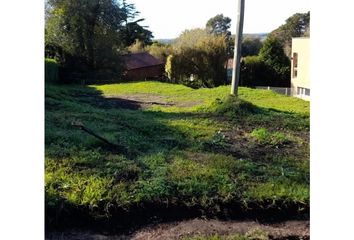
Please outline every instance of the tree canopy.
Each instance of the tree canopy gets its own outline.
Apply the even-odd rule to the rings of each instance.
[[[231,33],[229,30],[229,29],[231,26],[231,20],[229,17],[225,17],[223,14],[219,14],[214,17],[208,20],[207,25],[206,23],[206,28],[208,32],[213,34],[220,35],[222,34],[231,35]]]
[[[251,56],[257,56],[262,46],[262,43],[260,39],[258,38],[245,37],[242,42],[242,49],[241,54],[242,52],[242,57]]]
[[[286,55],[285,54],[282,46],[280,41],[276,38],[273,36],[268,36],[266,40],[264,42],[259,54],[260,59],[274,72],[274,77],[280,80],[286,81],[290,80],[290,61]]]
[[[285,24],[282,25],[278,28],[270,33],[270,34],[278,39],[282,45],[287,56],[290,57],[291,53],[291,42],[293,37],[298,37],[309,36],[310,34],[310,12],[306,12],[308,13],[297,13],[293,15],[287,19]]]
[[[168,78],[172,81],[185,84],[192,87],[213,87],[225,84],[227,80],[226,75],[225,63],[227,62],[227,43],[225,35],[219,35],[209,34],[205,29],[193,29],[184,31],[176,41],[174,45],[174,53],[168,57],[166,65],[166,71]]]
[[[45,33],[46,55],[53,55],[65,66],[70,66],[75,68],[80,71],[89,71],[94,72],[107,68],[115,70],[119,70],[119,53],[129,45],[138,39],[144,42],[150,42],[152,37],[152,33],[138,24],[144,19],[135,20],[139,13],[132,4],[127,4],[125,0],[120,1],[104,0],[48,0],[46,3],[46,20]]]

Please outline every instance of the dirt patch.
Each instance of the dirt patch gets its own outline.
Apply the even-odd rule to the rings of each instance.
[[[136,94],[114,95],[109,95],[103,96],[99,94],[76,93],[72,95],[79,98],[81,102],[92,104],[98,107],[106,109],[115,108],[120,108],[134,110],[151,108],[149,107],[154,106],[173,107],[173,106],[185,108],[192,107],[202,104],[204,101],[200,100],[196,101],[172,101],[166,96],[154,94]]]
[[[290,134],[298,139],[292,139],[288,142],[277,145],[261,144],[251,137],[250,134],[253,130],[253,128],[248,126],[231,126],[222,119],[216,119],[220,122],[224,122],[225,128],[219,132],[219,138],[223,140],[212,142],[205,143],[205,150],[210,150],[214,152],[231,155],[236,158],[249,159],[258,162],[266,162],[277,156],[291,156],[299,158],[307,157],[307,150],[306,145],[309,145],[309,133],[303,131],[300,136],[295,133],[297,132],[287,132],[284,134]]]
[[[169,107],[169,106],[184,107],[192,107],[203,103],[203,101],[180,101],[182,102],[170,101],[166,96],[150,94],[132,94],[128,95],[119,95],[119,97],[119,98],[127,100],[132,101],[138,102],[141,106],[143,108],[147,108],[152,106],[153,105],[157,105]],[[118,97],[113,95],[109,95],[105,98],[112,99]]]
[[[118,97],[123,100],[137,103],[140,107],[141,108],[148,108],[152,106],[152,105],[167,106],[175,106],[176,104],[167,100],[167,97],[159,95],[149,94],[133,94],[131,95],[118,95],[120,96],[113,95],[109,95],[105,96],[105,99],[115,99]]]
[[[75,231],[62,232],[62,233],[55,232],[47,234],[46,240],[67,240],[92,240],[117,240],[121,239],[142,240],[148,239],[165,240],[171,239],[172,240],[199,235],[206,236],[211,236],[217,234],[223,236],[243,234],[256,229],[266,233],[270,239],[309,239],[309,221],[289,221],[273,224],[263,224],[253,221],[226,221],[214,220],[194,219],[184,221],[152,225],[138,230],[126,235],[117,235],[113,236],[89,232]]]

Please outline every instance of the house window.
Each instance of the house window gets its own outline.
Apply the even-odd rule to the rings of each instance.
[[[292,57],[293,61],[293,78],[296,78],[298,74],[298,53],[295,53],[294,51],[293,55],[293,59]]]
[[[310,96],[310,89],[305,89],[305,94],[306,96]]]
[[[307,88],[297,87],[297,95],[302,96],[310,96],[310,89]]]

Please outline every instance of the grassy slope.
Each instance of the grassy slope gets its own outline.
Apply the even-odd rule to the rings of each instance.
[[[119,84],[92,86],[46,86],[46,208],[57,210],[64,202],[76,206],[90,207],[92,214],[110,213],[110,209],[119,208],[129,209],[145,203],[151,203],[180,206],[189,206],[218,211],[219,207],[228,204],[244,206],[277,207],[281,209],[292,204],[307,208],[309,204],[309,149],[308,142],[309,120],[309,104],[299,99],[280,95],[264,90],[240,89],[241,102],[228,97],[229,86],[212,89],[193,90],[184,86],[153,82]],[[130,95],[133,94],[148,94],[163,96],[166,101],[173,103],[199,103],[193,107],[189,104],[169,107],[156,105],[144,110],[133,110],[119,108],[104,97]],[[73,120],[80,120],[88,127],[113,142],[122,145],[126,149],[126,153],[119,153],[98,140],[71,126]]]

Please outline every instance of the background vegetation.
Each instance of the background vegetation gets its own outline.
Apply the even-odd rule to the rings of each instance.
[[[125,0],[115,1],[103,0],[79,0],[75,1],[65,0],[48,0],[46,3],[45,47],[47,57],[54,58],[58,61],[63,68],[62,75],[62,79],[68,82],[72,82],[76,80],[85,79],[95,80],[100,79],[118,79],[122,73],[124,69],[120,56],[130,44],[131,45],[137,38],[147,44],[151,42],[152,33],[138,24],[144,19],[136,19],[139,13],[135,9],[134,5],[127,4]]]

